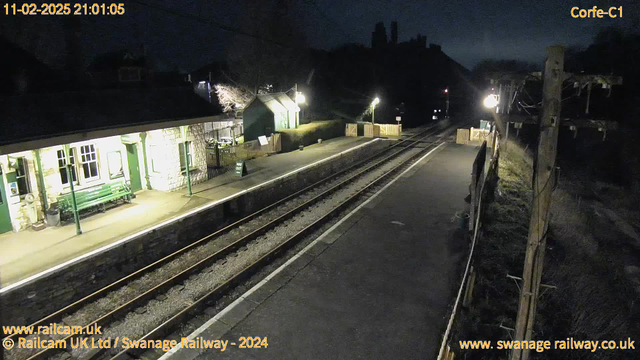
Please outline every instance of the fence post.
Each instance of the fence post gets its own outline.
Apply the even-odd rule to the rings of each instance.
[[[463,306],[467,308],[470,304],[473,292],[474,285],[475,281],[475,277],[476,275],[475,270],[473,266],[471,266],[469,275],[467,285],[463,299]]]
[[[215,149],[216,167],[219,168],[220,168],[220,154],[219,145],[216,141],[215,145]]]

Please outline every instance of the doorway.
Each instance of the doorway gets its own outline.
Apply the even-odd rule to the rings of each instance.
[[[9,210],[5,184],[2,168],[0,166],[0,234],[13,230],[12,229],[11,219]]]
[[[138,153],[136,144],[126,144],[128,166],[130,177],[130,181],[131,191],[134,192],[142,190],[140,171],[139,166]]]

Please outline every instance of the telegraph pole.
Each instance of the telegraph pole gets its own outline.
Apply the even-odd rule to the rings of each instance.
[[[547,232],[548,227],[550,202],[552,194],[560,119],[562,84],[564,77],[563,69],[564,61],[564,46],[552,46],[547,49],[547,59],[545,65],[543,91],[542,113],[540,117],[540,133],[537,154],[537,159],[534,166],[533,197],[527,246],[522,279],[523,279],[515,330],[515,341],[526,341],[531,340],[542,274]],[[518,350],[514,349],[511,354],[511,360],[527,360],[529,356],[529,350],[523,349]]]

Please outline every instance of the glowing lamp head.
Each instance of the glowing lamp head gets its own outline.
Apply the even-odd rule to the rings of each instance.
[[[378,97],[376,97],[371,104],[373,106],[371,107],[375,107],[378,103],[379,104],[380,101]]]
[[[297,104],[304,104],[306,101],[306,99],[304,95],[300,92],[299,92],[296,94],[295,101]]]
[[[483,104],[486,108],[495,108],[498,104],[498,99],[497,95],[494,94],[490,94],[484,99]]]
[[[448,93],[448,88],[444,90],[444,93]]]

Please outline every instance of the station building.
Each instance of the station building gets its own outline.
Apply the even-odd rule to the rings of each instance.
[[[0,116],[3,120],[3,130],[0,136],[0,233],[24,230],[35,224],[42,224],[46,216],[45,210],[60,208],[58,202],[73,189],[76,194],[91,191],[108,191],[109,184],[124,184],[132,194],[143,189],[170,191],[185,187],[187,182],[185,156],[186,148],[191,184],[208,180],[205,123],[211,129],[211,122],[219,122],[222,117],[210,104],[199,97],[188,87],[156,89],[144,88],[38,94],[12,96],[0,99]]]
[[[244,136],[246,141],[258,139],[259,136],[270,136],[271,134],[284,129],[293,129],[299,127],[299,115],[300,109],[296,103],[285,93],[272,93],[258,95],[244,108],[243,115]]]

